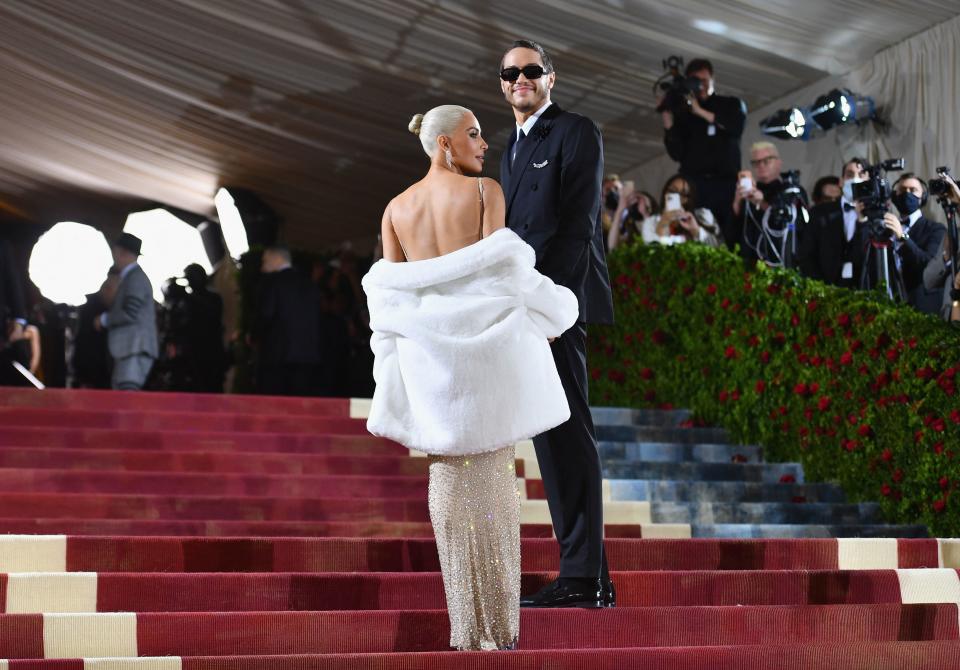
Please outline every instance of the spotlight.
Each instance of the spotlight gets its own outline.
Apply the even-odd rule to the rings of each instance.
[[[32,250],[29,263],[29,276],[43,296],[56,303],[78,306],[85,303],[86,295],[98,291],[113,263],[110,247],[103,234],[91,226],[74,222],[59,222],[40,237]]]
[[[810,125],[806,111],[799,108],[791,108],[778,111],[761,121],[759,125],[763,133],[781,139],[800,139],[804,140],[809,139]]]
[[[872,98],[859,96],[846,89],[835,89],[817,99],[810,111],[811,117],[817,125],[826,130],[845,123],[863,121],[875,117],[875,106]]]
[[[220,188],[215,197],[215,203],[222,232],[230,256],[237,260],[250,249],[246,230],[240,213],[231,194],[224,188]]]
[[[157,302],[163,303],[162,286],[169,277],[179,277],[186,266],[195,263],[201,265],[208,274],[212,273],[212,268],[198,229],[176,216],[165,208],[129,214],[123,230],[137,236],[143,241],[142,254],[139,263],[150,280],[154,290],[154,297]]]

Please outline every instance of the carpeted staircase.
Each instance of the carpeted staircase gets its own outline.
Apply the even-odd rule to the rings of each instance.
[[[607,549],[620,600],[616,610],[523,611],[519,652],[450,653],[443,591],[426,505],[427,460],[364,432],[365,401],[0,389],[0,660],[0,670],[152,669],[255,670],[270,668],[633,668],[842,669],[960,668],[960,541],[928,539],[922,526],[885,526],[874,504],[847,504],[841,491],[829,484],[806,484],[798,464],[766,464],[758,447],[730,445],[720,429],[684,428],[686,413],[595,409],[603,459]],[[517,473],[521,478],[524,591],[534,590],[552,578],[559,562],[531,444],[518,445]]]

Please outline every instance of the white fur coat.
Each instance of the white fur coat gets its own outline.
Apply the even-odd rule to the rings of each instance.
[[[578,301],[569,289],[557,285],[534,269],[535,251],[509,229],[501,229],[467,248],[434,259],[399,263],[378,261],[362,281],[369,305],[376,387],[367,426],[371,432],[433,455],[459,455],[491,451],[537,435],[568,420],[570,412],[547,340],[568,330],[578,318]]]

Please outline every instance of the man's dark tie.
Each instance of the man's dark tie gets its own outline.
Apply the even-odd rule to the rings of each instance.
[[[511,158],[511,169],[518,153],[521,142],[526,138],[526,134],[521,129],[518,134],[517,138],[513,146]]]

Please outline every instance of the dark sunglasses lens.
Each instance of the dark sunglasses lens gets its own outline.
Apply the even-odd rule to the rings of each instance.
[[[539,79],[544,73],[544,70],[541,66],[535,65],[525,66],[522,70],[523,76],[529,80]]]
[[[500,75],[502,80],[510,82],[516,81],[519,77],[521,72],[520,68],[516,67],[510,67],[502,69]]]

